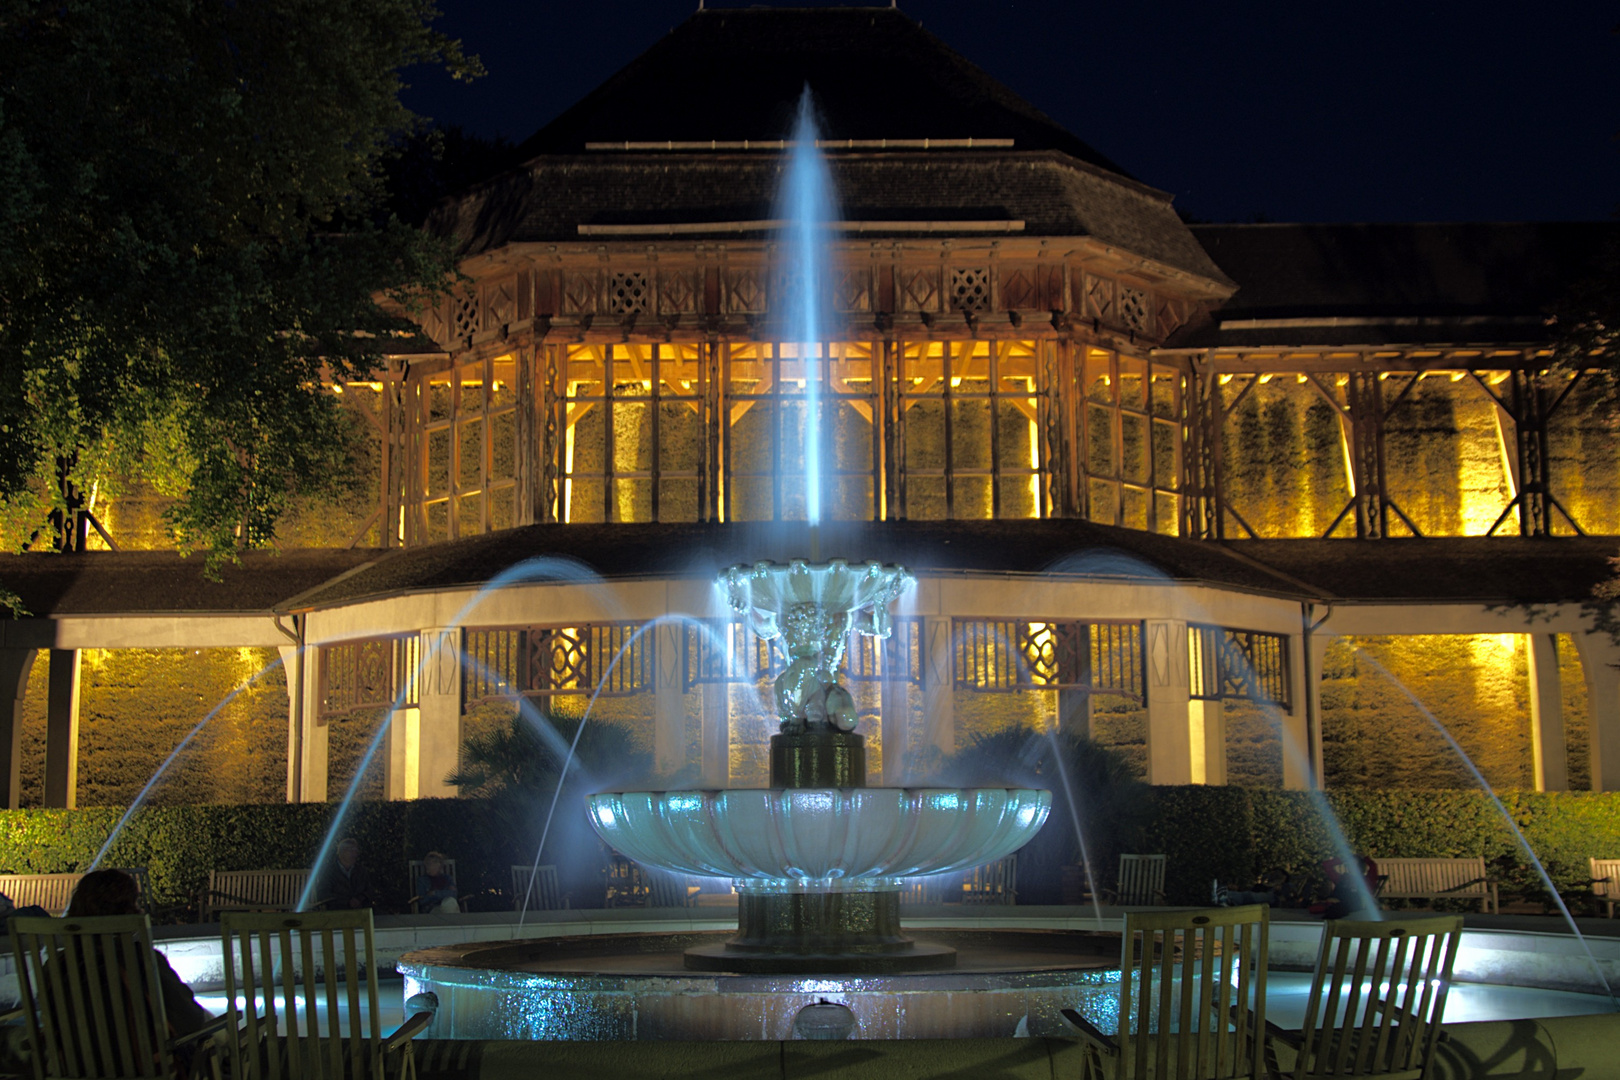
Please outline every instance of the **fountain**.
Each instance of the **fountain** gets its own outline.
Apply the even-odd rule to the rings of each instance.
[[[770,739],[770,789],[605,793],[590,798],[590,821],[607,844],[638,862],[683,873],[731,878],[739,896],[739,935],[723,945],[699,945],[685,952],[688,969],[796,973],[891,973],[953,966],[955,949],[911,941],[900,932],[899,901],[902,877],[941,873],[993,861],[1016,851],[1042,826],[1051,808],[1051,793],[1026,789],[875,789],[865,787],[864,737],[856,732],[854,698],[837,682],[846,640],[851,632],[880,638],[888,635],[888,606],[912,581],[904,568],[870,563],[860,568],[835,560],[817,566],[802,561],[731,568],[720,577],[732,606],[764,640],[783,639],[789,663],[774,684],[781,732]]]
[[[588,818],[605,843],[639,863],[679,873],[731,879],[738,895],[737,933],[697,929],[694,916],[678,919],[690,929],[466,944],[420,950],[401,959],[407,995],[431,989],[441,1002],[432,1032],[445,1038],[630,1039],[933,1038],[1065,1033],[1061,1010],[1083,1000],[1107,1007],[1118,936],[1068,930],[937,930],[930,940],[912,940],[900,927],[901,879],[973,867],[1014,853],[1044,825],[1052,804],[1048,791],[1014,788],[867,788],[864,737],[856,731],[856,703],[838,678],[849,635],[887,636],[891,606],[913,582],[902,567],[832,561],[732,567],[718,579],[730,605],[764,639],[782,641],[787,663],[774,684],[781,731],[770,740],[771,787],[759,789],[606,792],[589,797]]]

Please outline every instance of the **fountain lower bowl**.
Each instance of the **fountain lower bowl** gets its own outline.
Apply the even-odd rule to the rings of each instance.
[[[910,1039],[1071,1035],[1060,1010],[1080,1005],[1090,1012],[1107,1011],[1117,994],[1119,935],[1072,931],[940,931],[930,931],[928,945],[957,955],[957,966],[946,970],[891,973],[698,972],[684,966],[691,949],[722,944],[724,933],[615,934],[495,943],[483,942],[414,951],[398,961],[407,995],[430,989],[441,1004],[431,1030],[433,1038],[525,1040],[769,1040],[828,1037],[805,1029],[811,1024],[843,1019],[851,1030],[831,1037]]]

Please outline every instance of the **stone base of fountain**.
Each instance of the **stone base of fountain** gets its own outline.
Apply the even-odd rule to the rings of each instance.
[[[863,735],[826,730],[816,730],[799,733],[774,735],[770,741],[770,787],[775,788],[846,788],[866,786],[866,765]]]
[[[800,890],[739,890],[739,934],[723,944],[705,944],[685,952],[685,965],[689,970],[795,974],[887,974],[948,969],[955,965],[956,950],[946,946],[915,942],[901,933],[899,888],[847,890],[813,887]],[[841,789],[866,787],[864,736],[820,728],[772,736],[770,747],[771,787],[784,789]]]
[[[947,969],[955,965],[956,950],[946,946],[912,941],[901,932],[898,890],[844,892],[743,893],[739,895],[739,934],[725,943],[699,946],[685,952],[685,966],[690,970],[753,973],[812,974],[818,973],[879,974]]]

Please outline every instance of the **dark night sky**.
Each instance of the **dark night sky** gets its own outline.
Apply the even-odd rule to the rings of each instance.
[[[1181,209],[1206,220],[1384,221],[1604,219],[1620,207],[1620,12],[1620,5],[1547,0],[1509,5],[1494,1],[1148,3],[1140,0],[905,0],[903,11],[1136,176],[1175,195]],[[438,25],[481,56],[490,74],[468,87],[430,71],[415,71],[406,103],[436,120],[519,142],[691,15],[696,0],[439,0],[444,16]]]

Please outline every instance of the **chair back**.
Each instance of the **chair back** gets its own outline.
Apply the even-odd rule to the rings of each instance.
[[[1246,907],[1126,913],[1122,950],[1118,1037],[1119,1067],[1115,1077],[1139,1080],[1230,1080],[1237,1077],[1258,1080],[1266,1074],[1263,1051],[1269,908],[1255,905]]]
[[[651,868],[644,870],[644,877],[648,892],[651,907],[683,907],[692,906],[693,898],[691,887],[692,881],[687,875]]]
[[[959,884],[959,876],[954,874],[939,874],[904,878],[901,894],[901,902],[909,904],[941,904],[956,898],[949,895],[951,889]]]
[[[999,904],[1010,905],[1016,903],[1016,855],[1009,855],[999,860],[973,868],[964,877],[961,900],[968,904]]]
[[[412,893],[410,904],[413,913],[418,912],[420,898],[417,894],[418,882],[424,872],[425,859],[410,859],[407,864],[407,876],[408,886]],[[460,882],[457,874],[456,859],[447,857],[442,860],[445,873],[453,883],[459,887]]]
[[[626,907],[648,907],[650,895],[645,873],[641,866],[623,855],[613,851],[608,865],[605,895],[605,906],[609,908]]]
[[[242,1030],[245,1038],[232,1047],[232,1076],[237,1080],[383,1080],[383,1059],[374,957],[373,920],[370,908],[344,911],[297,913],[225,913],[221,919],[227,1004],[231,1025]]]
[[[145,914],[75,919],[19,917],[10,920],[20,993],[37,1078],[137,1078],[173,1076],[174,1067],[162,994],[158,983],[149,922]]]
[[[1163,854],[1120,854],[1116,903],[1132,907],[1162,903],[1167,856]]]
[[[1307,1008],[1295,1078],[1356,1076],[1421,1077],[1438,1035],[1463,921],[1460,914],[1370,922],[1339,920],[1326,923]]]
[[[556,866],[548,864],[536,867],[530,864],[513,864],[511,868],[514,910],[524,910],[526,897],[528,910],[556,910],[562,906]]]

